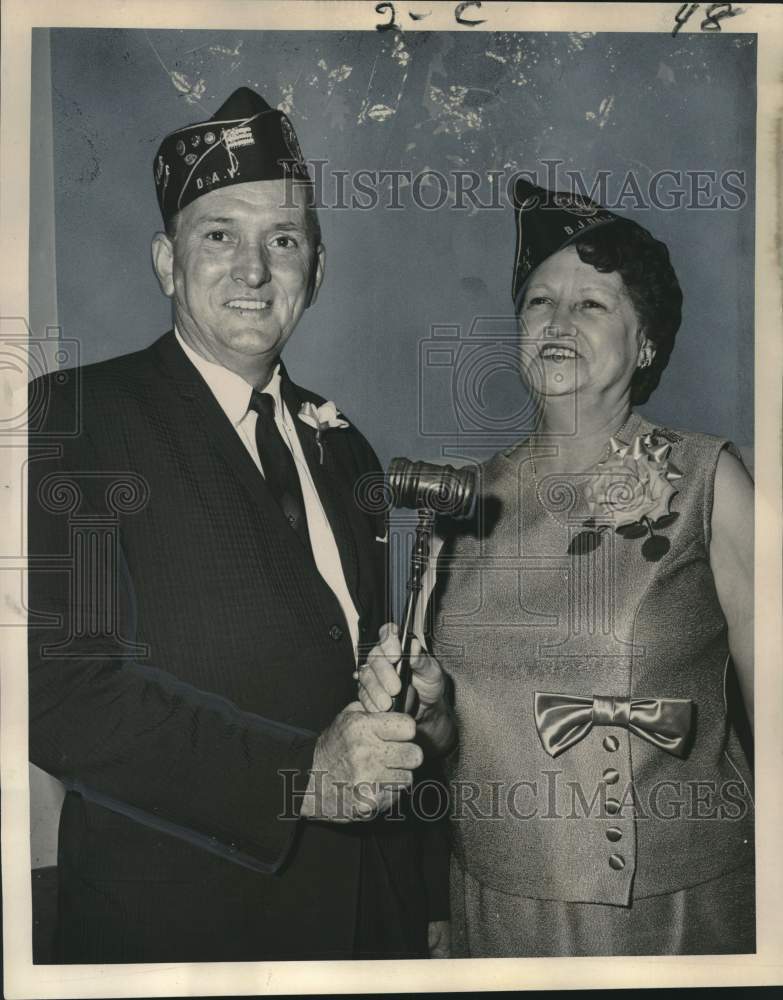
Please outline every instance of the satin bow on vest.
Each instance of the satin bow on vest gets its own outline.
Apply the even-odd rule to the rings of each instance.
[[[673,698],[631,698],[604,696],[578,697],[568,695],[536,692],[534,696],[534,708],[536,725],[543,747],[551,756],[555,757],[584,738],[594,726],[615,726],[627,729],[635,735],[676,756],[683,757],[691,725],[693,700]]]

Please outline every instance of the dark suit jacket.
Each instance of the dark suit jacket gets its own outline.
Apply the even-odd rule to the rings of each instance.
[[[284,517],[209,388],[169,332],[146,350],[85,368],[52,374],[32,385],[29,475],[30,758],[69,789],[60,822],[58,962],[192,961],[351,957],[358,934],[379,932],[370,953],[417,954],[423,946],[426,894],[408,823],[334,824],[297,820],[284,796],[292,780],[303,789],[316,737],[356,695],[351,639],[340,605]],[[354,427],[326,433],[321,466],[313,430],[295,423],[339,548],[347,583],[360,616],[360,635],[370,646],[384,615],[384,547],[377,542],[378,518],[359,509],[352,493],[357,478],[379,466],[368,444]],[[284,400],[294,416],[303,402],[323,400],[283,379]]]

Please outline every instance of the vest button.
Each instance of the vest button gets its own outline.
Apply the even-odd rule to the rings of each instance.
[[[619,854],[614,854],[609,857],[609,864],[611,868],[617,871],[622,870],[625,866],[625,860],[623,856]]]
[[[618,842],[622,837],[622,832],[619,828],[611,827],[606,830],[606,835],[607,839],[611,842]]]
[[[343,629],[337,624],[333,624],[329,630],[329,637],[335,641],[339,641],[343,636]]]
[[[606,751],[613,752],[619,748],[619,741],[617,737],[613,735],[606,735],[603,740],[603,746]]]
[[[607,799],[605,804],[606,810],[610,815],[615,815],[619,812],[621,807],[620,802],[615,799],[610,798]]]
[[[619,778],[619,773],[616,769],[608,768],[603,773],[603,779],[605,783],[610,784],[614,784],[618,782]]]

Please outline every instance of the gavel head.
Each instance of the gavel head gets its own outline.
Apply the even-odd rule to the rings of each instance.
[[[399,457],[391,460],[386,474],[387,486],[391,493],[393,506],[420,510],[427,509],[441,515],[456,518],[466,518],[471,516],[474,507],[477,489],[477,477],[475,468],[470,465],[457,470],[452,466],[413,461]]]

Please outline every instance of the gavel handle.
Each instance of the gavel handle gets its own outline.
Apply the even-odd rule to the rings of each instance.
[[[414,618],[418,601],[422,590],[422,580],[428,564],[430,549],[430,540],[434,518],[434,512],[426,508],[419,510],[414,549],[412,553],[410,573],[408,583],[406,603],[400,640],[402,654],[397,669],[401,684],[401,690],[392,700],[392,711],[404,713],[407,693],[411,682],[412,674],[410,665]]]
[[[417,546],[412,559],[411,574],[408,580],[408,595],[405,602],[405,613],[402,620],[402,631],[400,635],[400,645],[402,652],[397,668],[397,675],[400,679],[400,690],[392,699],[391,712],[405,712],[405,703],[413,674],[411,667],[411,647],[413,643],[413,620],[416,613],[416,608],[421,592],[421,583],[427,556],[429,555],[429,523],[419,513],[420,519],[416,540]]]
[[[398,694],[392,700],[391,712],[404,712],[407,693],[411,683],[412,673],[410,662],[411,656],[412,634],[408,632],[402,636],[402,653],[401,658],[398,664],[398,674],[401,684],[401,688]]]

